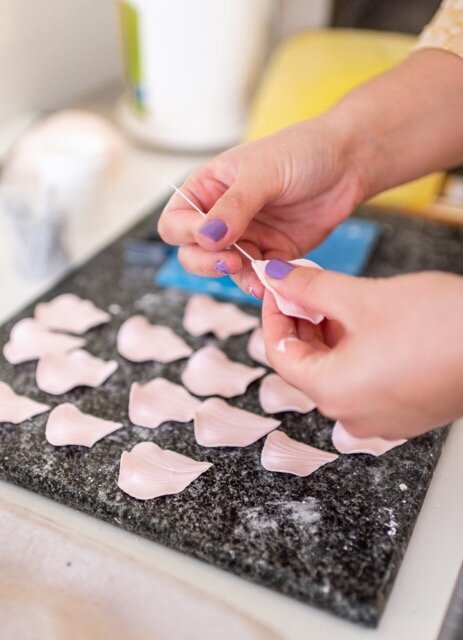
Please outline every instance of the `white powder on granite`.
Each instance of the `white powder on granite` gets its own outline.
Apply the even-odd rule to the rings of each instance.
[[[121,313],[121,309],[122,310],[120,305],[115,303],[113,303],[108,306],[108,310],[111,314],[118,315]]]
[[[280,507],[286,517],[288,517],[295,524],[304,528],[313,525],[319,521],[321,517],[316,499],[312,497],[307,497],[302,502],[296,501],[282,502]]]
[[[397,526],[398,528],[397,522],[395,519],[393,509],[385,506],[384,510],[388,513],[389,517],[389,522],[386,523],[386,527],[388,528],[387,534],[391,537],[395,536],[397,532]]]

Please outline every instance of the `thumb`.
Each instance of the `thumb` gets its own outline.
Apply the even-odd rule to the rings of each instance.
[[[331,271],[302,266],[297,266],[289,262],[274,259],[268,262],[265,269],[265,279],[274,290],[286,299],[297,304],[309,313],[315,311],[320,312],[328,318],[346,320],[350,310],[356,308],[361,296],[361,279]]]
[[[293,318],[284,315],[279,312],[273,296],[266,290],[264,297],[262,313],[262,322],[266,356],[273,369],[292,385],[304,391],[318,404],[319,400],[319,389],[322,379],[322,371],[326,368],[331,350],[324,342],[320,327],[309,323],[304,323],[304,336],[300,335],[300,323]]]
[[[270,190],[265,186],[265,180],[259,177],[256,172],[246,171],[239,173],[235,181],[216,202],[207,214],[207,218],[196,232],[196,242],[205,249],[214,250],[219,250],[227,247],[238,240],[246,229],[253,218],[265,205],[271,198]]]

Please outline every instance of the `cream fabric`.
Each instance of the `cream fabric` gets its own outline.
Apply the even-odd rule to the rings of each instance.
[[[414,51],[425,48],[440,48],[455,53],[463,58],[463,0],[444,0],[431,22],[427,25],[421,34],[414,49]]]

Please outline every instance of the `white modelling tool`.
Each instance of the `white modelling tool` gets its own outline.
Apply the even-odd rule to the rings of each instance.
[[[160,176],[187,202],[201,215],[207,219],[207,214],[200,209],[192,200],[177,187],[168,179],[164,175]],[[241,247],[237,243],[233,243],[233,246],[240,251],[242,255],[244,255],[247,259],[251,261],[251,263],[255,261],[255,259]]]

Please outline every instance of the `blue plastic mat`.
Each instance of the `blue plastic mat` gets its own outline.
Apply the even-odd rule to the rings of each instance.
[[[351,275],[358,275],[362,273],[379,237],[379,225],[375,222],[368,220],[350,219],[341,224],[326,238],[324,242],[305,256],[319,264],[322,268],[337,271]],[[236,302],[260,305],[260,301],[244,293],[229,277],[215,278],[200,277],[186,272],[180,264],[175,251],[166,260],[157,273],[156,280],[158,285],[165,287],[172,287],[194,292],[210,294],[216,297]]]

